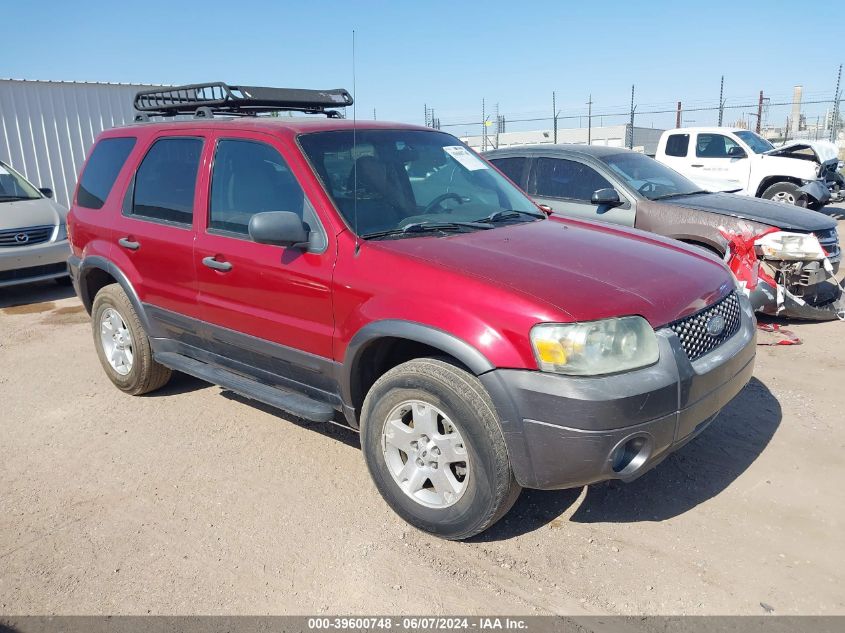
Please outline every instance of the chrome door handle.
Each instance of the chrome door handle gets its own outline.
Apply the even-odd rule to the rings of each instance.
[[[211,256],[207,257],[203,258],[202,263],[207,267],[216,270],[224,272],[229,272],[232,268],[232,263],[224,261],[220,261]]]
[[[136,241],[133,241],[126,237],[118,239],[118,244],[123,247],[130,250],[135,251],[140,248],[140,243]]]

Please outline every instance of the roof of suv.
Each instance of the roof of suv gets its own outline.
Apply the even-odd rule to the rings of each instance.
[[[603,157],[633,151],[626,148],[597,145],[573,144],[536,144],[532,145],[526,145],[512,146],[486,152],[482,155],[493,157],[507,153],[530,154],[544,154],[553,153],[557,151],[565,152],[571,154],[578,154],[600,158]]]
[[[166,129],[173,127],[202,129],[226,127],[276,132],[282,129],[296,134],[312,132],[359,129],[414,129],[435,131],[427,127],[409,124],[367,120],[357,122],[350,119],[344,119],[321,117],[292,117],[246,116],[244,117],[218,117],[206,119],[192,119],[140,122],[117,128],[112,130],[123,130],[141,127],[160,127]]]

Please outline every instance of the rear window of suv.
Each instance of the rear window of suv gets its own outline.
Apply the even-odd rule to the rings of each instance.
[[[119,173],[136,142],[135,137],[105,138],[97,143],[90,157],[80,180],[76,201],[79,206],[92,209],[101,209],[110,192]]]

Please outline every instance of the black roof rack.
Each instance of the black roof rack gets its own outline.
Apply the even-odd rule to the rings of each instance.
[[[173,116],[181,114],[191,114],[199,118],[207,118],[219,113],[233,115],[252,115],[269,112],[292,111],[326,115],[330,117],[341,117],[339,111],[330,108],[346,107],[353,103],[353,97],[344,89],[321,90],[277,88],[250,86],[230,86],[222,82],[213,82],[139,91],[134,98],[134,108],[142,114],[136,116],[136,120],[148,120],[150,116]]]

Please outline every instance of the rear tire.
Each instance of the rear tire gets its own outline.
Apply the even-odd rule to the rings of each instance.
[[[761,197],[776,202],[795,205],[802,195],[798,192],[799,186],[791,182],[783,181],[774,184],[770,186],[763,192]]]
[[[119,284],[112,284],[104,287],[98,292],[94,300],[92,310],[92,332],[98,356],[107,375],[114,385],[130,395],[139,395],[153,391],[165,385],[170,380],[171,370],[154,360],[149,340],[139,318],[126,294]]]
[[[445,360],[433,358],[421,358],[404,363],[388,371],[374,383],[364,401],[361,420],[361,442],[364,457],[371,475],[382,497],[400,517],[417,528],[445,539],[462,540],[484,531],[505,515],[518,498],[521,489],[514,478],[497,415],[488,394],[476,377]]]

